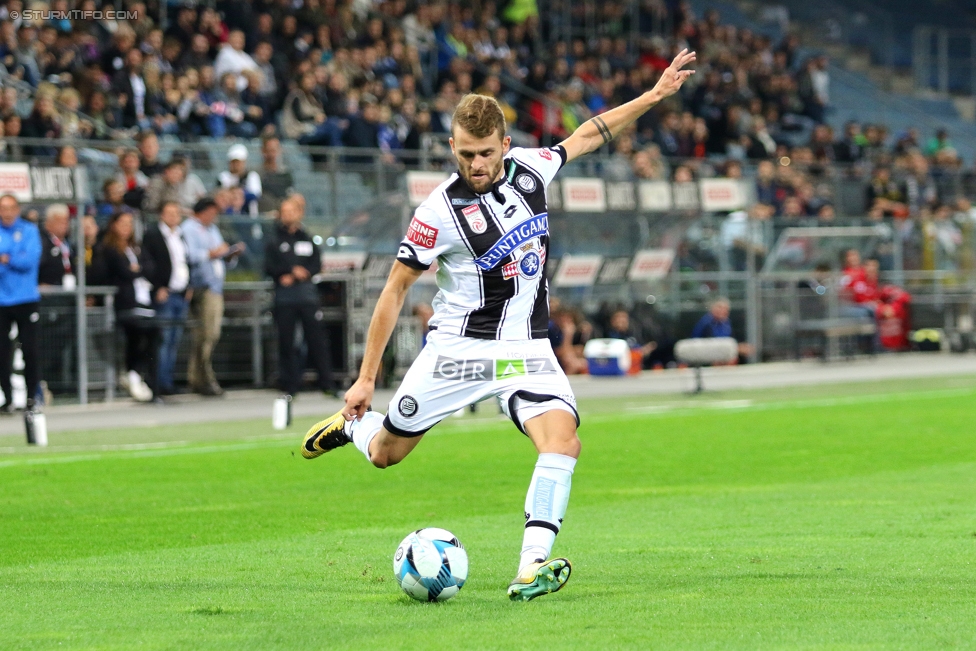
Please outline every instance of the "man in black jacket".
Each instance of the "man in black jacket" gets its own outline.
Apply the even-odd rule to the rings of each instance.
[[[157,369],[157,390],[160,395],[172,395],[176,392],[173,375],[179,345],[183,330],[182,322],[186,319],[188,307],[189,266],[186,245],[181,232],[182,213],[179,203],[170,201],[163,204],[158,223],[148,227],[144,235],[142,252],[147,279],[152,283],[153,302],[157,317],[161,320],[161,339]]]
[[[319,300],[316,286],[311,282],[312,276],[321,270],[321,251],[301,225],[303,214],[301,205],[292,198],[281,203],[279,220],[266,246],[265,261],[266,272],[275,282],[274,314],[277,326],[279,343],[279,371],[282,388],[286,394],[293,395],[301,388],[302,370],[298,366],[298,356],[295,347],[295,331],[297,323],[301,323],[310,358],[318,372],[318,385],[327,393],[334,393],[330,354],[327,339],[318,314]]]
[[[42,394],[47,400],[48,392],[44,389],[51,388],[55,391],[70,390],[73,383],[68,370],[73,366],[69,362],[74,354],[75,334],[75,295],[59,294],[44,294],[41,300],[42,310],[39,323],[45,342],[57,342],[56,346],[42,345],[39,352],[40,369],[42,379]],[[51,204],[46,208],[44,223],[40,230],[41,242],[41,253],[38,271],[38,285],[62,288],[70,290],[75,288],[74,263],[73,252],[68,240],[70,225],[69,207],[64,204]]]

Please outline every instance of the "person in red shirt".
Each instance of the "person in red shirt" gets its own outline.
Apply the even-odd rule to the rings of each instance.
[[[879,286],[879,262],[874,259],[868,259],[864,265],[864,285],[872,291],[872,303],[875,307],[875,317],[877,321],[880,344],[886,350],[898,351],[908,349],[909,345],[908,336],[910,329],[910,311],[911,295],[899,287],[892,285]]]

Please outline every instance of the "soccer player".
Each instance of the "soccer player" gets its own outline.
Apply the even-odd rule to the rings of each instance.
[[[302,446],[303,456],[310,459],[351,442],[379,469],[402,461],[434,425],[465,406],[492,397],[535,446],[539,454],[525,503],[526,522],[518,572],[508,589],[510,599],[523,602],[560,589],[571,576],[568,559],[549,557],[567,507],[572,475],[581,448],[577,433],[579,419],[572,390],[554,355],[547,336],[549,294],[544,270],[549,246],[546,188],[563,165],[604,145],[657,103],[676,92],[694,71],[682,69],[696,60],[695,53],[681,50],[652,90],[583,124],[555,148],[511,149],[501,108],[493,98],[472,94],[463,97],[453,116],[450,144],[459,168],[417,208],[371,320],[359,378],[345,395],[345,408],[309,429]],[[406,374],[385,415],[369,410],[382,355],[410,287],[436,259],[439,265],[438,286],[427,344]]]

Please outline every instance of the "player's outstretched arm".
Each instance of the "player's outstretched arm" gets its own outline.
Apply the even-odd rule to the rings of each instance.
[[[568,162],[580,156],[590,153],[611,140],[656,104],[677,92],[683,84],[695,71],[681,69],[696,61],[696,53],[683,49],[675,58],[652,89],[635,99],[589,120],[579,127],[576,131],[560,144],[566,152]]]
[[[408,290],[423,272],[396,261],[378,301],[371,320],[368,332],[365,351],[358,379],[346,393],[344,399],[346,404],[342,413],[347,420],[357,419],[363,416],[371,403],[375,387],[375,380],[380,367],[382,355],[394,329]]]

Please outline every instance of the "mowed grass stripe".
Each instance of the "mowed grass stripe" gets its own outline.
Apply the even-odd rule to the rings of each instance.
[[[37,465],[118,458],[125,458],[126,454],[88,454],[73,456],[56,456],[62,453],[85,452],[125,453],[135,457],[169,456],[183,454],[204,454],[273,447],[277,441],[299,442],[305,431],[296,429],[289,432],[227,439],[228,443],[205,445],[198,441],[181,440],[138,443],[75,445],[59,445],[49,448],[0,447],[0,454],[31,455],[30,458],[4,459],[0,455],[0,468],[22,465]],[[645,405],[631,402],[624,403],[620,409],[612,412],[602,411],[584,411],[587,425],[598,424],[607,419],[640,418],[663,415],[673,416],[703,410],[757,411],[830,407],[911,400],[927,400],[951,397],[976,396],[976,387],[929,390],[782,401],[756,399],[704,400],[700,402],[688,402]],[[468,432],[472,428],[489,428],[510,426],[510,421],[503,416],[489,417],[448,418],[425,436],[427,437]],[[69,436],[84,439],[85,433],[73,433]],[[581,411],[595,403],[586,400]],[[315,419],[306,418],[298,422],[314,423]],[[607,408],[604,401],[600,407]]]
[[[919,508],[951,497],[976,498],[973,464],[958,464],[954,468],[896,473],[886,482],[841,480],[744,496],[722,492],[649,501],[631,500],[572,509],[558,549],[575,560],[576,573],[569,587],[557,597],[523,606],[506,602],[503,592],[515,562],[512,540],[519,532],[518,516],[457,517],[449,525],[467,544],[473,564],[470,582],[457,599],[442,605],[419,604],[400,594],[392,579],[389,556],[403,532],[395,526],[315,533],[289,538],[127,554],[0,570],[11,603],[25,604],[0,614],[0,639],[14,642],[9,648],[75,647],[124,648],[126,643],[160,648],[429,648],[430,637],[449,639],[456,648],[504,648],[519,644],[540,618],[558,620],[566,648],[938,648],[944,642],[965,648],[974,612],[970,540],[954,528],[951,517],[917,518]],[[887,488],[893,484],[904,487],[894,501]],[[958,503],[956,516],[969,507]]]
[[[535,644],[558,630],[560,648],[965,648],[975,641],[976,461],[972,396],[967,394],[779,410],[690,410],[662,415],[584,415],[583,450],[565,526],[555,549],[575,560],[575,576],[562,593],[522,606],[504,599],[520,545],[524,492],[536,456],[527,441],[504,421],[474,424],[458,418],[400,465],[380,473],[350,447],[310,463],[292,455],[298,441],[267,441],[269,447],[155,457],[113,452],[98,460],[63,464],[5,467],[0,477],[0,648],[199,649],[426,648],[442,643],[459,648],[509,648]],[[434,606],[410,602],[392,583],[391,553],[405,532],[423,526],[447,526],[468,546],[472,561],[471,583],[453,601]],[[239,430],[240,422],[206,426]]]

